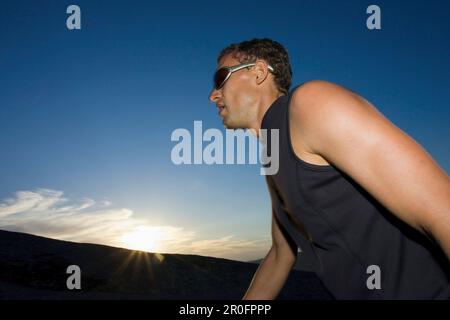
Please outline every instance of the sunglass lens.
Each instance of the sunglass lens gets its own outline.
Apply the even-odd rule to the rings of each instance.
[[[223,83],[227,77],[229,72],[230,71],[226,68],[222,68],[218,70],[217,70],[214,76],[214,83],[215,89],[219,89],[222,87]]]

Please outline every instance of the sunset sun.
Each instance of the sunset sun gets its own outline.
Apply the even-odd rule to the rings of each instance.
[[[121,237],[121,241],[125,247],[129,249],[142,251],[153,252],[158,251],[161,241],[164,237],[163,231],[158,228],[154,227],[141,227],[143,228],[138,228],[130,232],[125,234]]]

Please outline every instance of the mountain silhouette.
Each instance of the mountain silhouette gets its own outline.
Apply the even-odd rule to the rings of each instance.
[[[57,240],[21,233],[0,230],[0,299],[15,300],[19,299],[30,300],[61,300],[86,299],[90,300],[117,299],[207,299],[241,299],[247,288],[259,264],[194,255],[180,254],[159,254],[136,251],[94,244],[78,243]],[[283,299],[332,299],[314,273],[293,270],[278,298]],[[78,265],[81,271],[81,289],[68,290],[66,282],[71,275],[67,273],[67,268],[72,265]]]

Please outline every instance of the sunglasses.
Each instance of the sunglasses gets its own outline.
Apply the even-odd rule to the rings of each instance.
[[[219,69],[215,72],[214,79],[214,88],[217,90],[221,89],[224,85],[226,81],[230,78],[233,73],[242,69],[250,67],[256,65],[256,61],[251,63],[247,63],[241,64],[231,67],[223,67]],[[272,72],[275,70],[269,65],[268,64],[268,69]]]

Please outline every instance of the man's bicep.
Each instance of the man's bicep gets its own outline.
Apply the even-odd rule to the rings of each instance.
[[[279,206],[280,198],[273,181],[270,176],[266,176],[266,181],[271,201],[272,209],[271,233],[272,237],[272,249],[275,249],[276,254],[280,253],[284,257],[296,259],[297,248],[296,244],[285,229],[278,220],[276,211]]]
[[[290,236],[284,228],[279,222],[277,218],[274,210],[272,210],[272,225],[271,229],[272,237],[272,245],[278,254],[280,254],[284,257],[288,258],[295,259],[297,250],[297,246]]]

